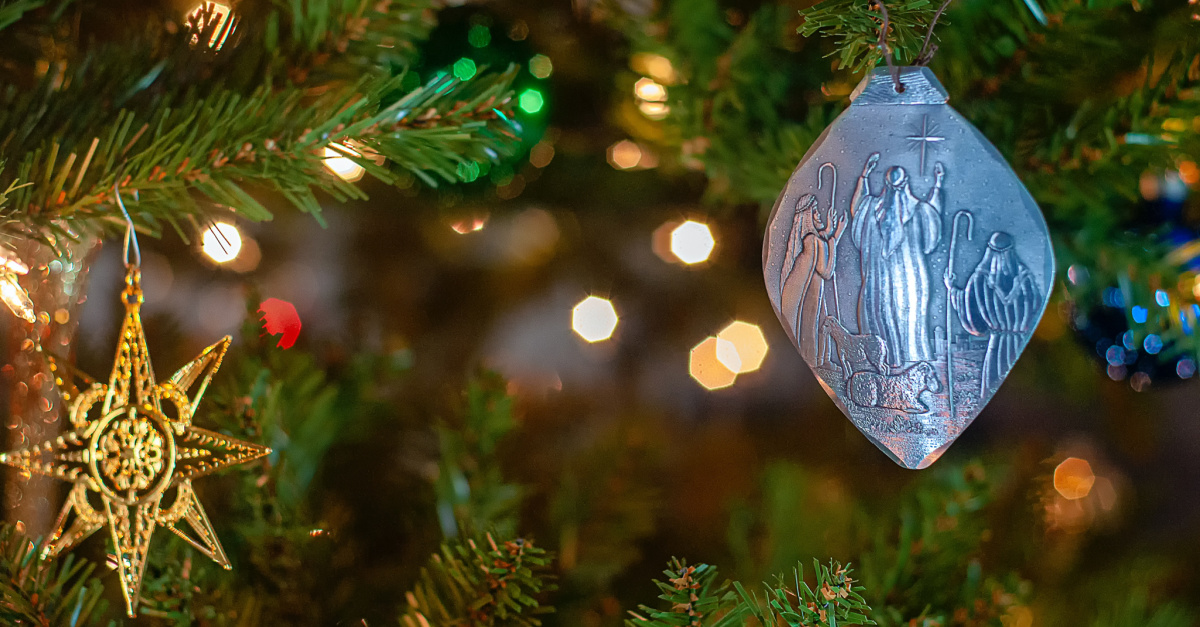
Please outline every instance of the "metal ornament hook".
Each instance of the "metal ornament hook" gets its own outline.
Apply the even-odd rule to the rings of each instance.
[[[932,37],[937,24],[944,11],[946,10],[953,0],[944,0],[932,19],[930,24],[920,52],[914,64],[918,66],[927,66],[931,61],[938,49],[937,45],[932,43]]]
[[[880,9],[882,21],[881,21],[879,38],[877,44],[884,56],[891,75],[896,93],[903,93],[906,89],[899,79],[900,69],[894,63],[890,49],[887,44],[886,39],[890,24],[890,17],[886,6],[882,0],[869,0],[869,5]]]
[[[117,204],[125,218],[127,224],[127,228],[124,239],[123,250],[123,255],[124,263],[127,268],[135,268],[140,267],[141,259],[140,246],[137,237],[134,223],[123,202],[120,192],[120,185],[119,180],[114,185],[114,192]],[[134,254],[134,260],[131,264],[130,257],[130,253],[131,241]]]

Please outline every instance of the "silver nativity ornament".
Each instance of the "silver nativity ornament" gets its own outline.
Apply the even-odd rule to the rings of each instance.
[[[932,464],[976,417],[1007,376],[1043,314],[1052,285],[1055,264],[1047,226],[1035,202],[995,147],[947,103],[947,94],[933,73],[925,67],[900,67],[898,93],[888,69],[880,68],[865,78],[852,95],[852,103],[808,150],[773,208],[764,245],[764,274],[769,296],[784,327],[826,391],[860,431],[900,465],[918,470]]]

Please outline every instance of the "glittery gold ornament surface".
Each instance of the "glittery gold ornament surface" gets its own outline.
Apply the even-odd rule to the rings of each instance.
[[[155,381],[140,316],[142,294],[138,266],[129,267],[122,298],[127,310],[109,384],[94,383],[75,396],[57,366],[54,374],[69,408],[70,430],[52,440],[0,455],[0,461],[25,471],[54,477],[74,483],[44,551],[51,557],[72,548],[103,526],[110,529],[128,614],[135,617],[149,543],[157,526],[164,525],[225,568],[231,566],[192,487],[192,480],[226,467],[269,455],[271,449],[192,426],[193,414],[231,342],[228,336],[208,348],[164,382]]]

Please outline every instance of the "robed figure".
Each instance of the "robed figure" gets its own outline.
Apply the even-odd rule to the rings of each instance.
[[[988,336],[988,342],[982,372],[981,394],[998,386],[1014,364],[1025,341],[1039,317],[1043,305],[1037,280],[1015,253],[1013,238],[1005,232],[995,232],[990,239],[982,259],[961,289],[953,285],[954,277],[947,275],[946,280],[953,308],[963,328],[976,337]]]
[[[941,189],[945,171],[941,163],[934,164],[935,182],[925,199],[918,198],[912,191],[907,173],[902,167],[894,166],[885,171],[883,190],[873,193],[869,178],[879,160],[879,153],[870,156],[858,181],[851,205],[853,242],[859,249],[862,280],[858,303],[859,334],[878,336],[884,340],[889,365],[899,367],[933,359],[928,318],[932,289],[926,256],[936,249],[941,237]]]
[[[826,289],[826,282],[833,277],[836,265],[838,243],[847,225],[845,217],[830,210],[827,221],[821,218],[816,197],[806,193],[798,202],[786,251],[782,273],[782,303],[793,317],[791,321],[802,356],[811,363],[825,363],[831,352],[826,343],[830,340],[818,332],[822,320],[828,315],[838,316],[830,302],[832,289]]]

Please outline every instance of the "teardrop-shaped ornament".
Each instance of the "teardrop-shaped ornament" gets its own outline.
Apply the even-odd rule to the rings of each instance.
[[[995,147],[947,103],[947,93],[928,67],[899,68],[903,92],[897,92],[890,72],[882,67],[862,80],[847,107],[805,154],[773,208],[764,242],[764,275],[769,296],[784,327],[825,390],[858,429],[901,466],[917,469],[931,465],[977,416],[1007,376],[1044,312],[1054,277],[1054,258],[1047,225],[1036,203]]]

